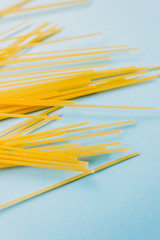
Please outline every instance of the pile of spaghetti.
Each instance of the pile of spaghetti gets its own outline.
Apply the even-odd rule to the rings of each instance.
[[[24,166],[46,168],[81,172],[81,174],[69,179],[21,198],[2,205],[0,207],[2,209],[29,198],[93,173],[137,155],[139,152],[132,153],[114,161],[93,169],[88,168],[88,162],[83,160],[83,157],[126,151],[130,148],[116,148],[122,143],[118,141],[92,145],[81,146],[79,142],[70,142],[78,139],[94,137],[120,133],[122,129],[114,130],[105,130],[108,128],[120,127],[130,124],[135,124],[134,120],[104,124],[90,127],[89,122],[82,122],[57,128],[31,133],[52,121],[62,120],[58,113],[53,112],[62,107],[83,108],[101,108],[149,110],[155,110],[155,107],[139,107],[77,104],[75,100],[80,97],[144,82],[152,80],[160,76],[159,75],[145,76],[148,71],[159,69],[159,66],[149,68],[132,66],[119,68],[100,70],[109,65],[105,62],[111,57],[112,53],[136,50],[125,45],[88,48],[68,49],[44,52],[25,53],[34,47],[47,44],[51,46],[58,42],[72,41],[78,39],[95,36],[99,34],[91,34],[58,39],[45,40],[52,37],[64,29],[46,22],[22,35],[7,37],[9,35],[26,26],[27,22],[24,22],[0,34],[0,41],[5,45],[0,50],[0,84],[1,88],[0,93],[0,116],[1,120],[9,118],[28,118],[0,132],[0,168],[5,168],[19,166]],[[21,8],[21,6],[30,1],[21,1],[20,3],[0,12],[1,16],[9,14],[40,9],[43,7],[33,8]],[[45,7],[54,7],[84,2],[87,1],[74,1],[58,4],[45,5]],[[98,129],[98,132],[91,132]]]

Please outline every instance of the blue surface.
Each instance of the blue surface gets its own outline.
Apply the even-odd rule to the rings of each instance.
[[[107,169],[101,172],[70,184],[0,212],[0,240],[7,240],[80,240],[160,240],[160,150],[159,146],[160,138],[160,111],[153,112],[143,111],[95,110],[65,108],[59,111],[65,120],[52,124],[52,127],[89,120],[93,124],[98,124],[133,119],[137,121],[133,126],[122,128],[122,134],[110,137],[101,137],[97,139],[89,139],[81,141],[82,145],[113,140],[121,140],[124,146],[131,146],[132,152],[137,150],[141,152],[140,156]],[[5,30],[12,22],[13,26],[21,20],[29,18],[33,25],[46,21],[51,21],[67,28],[64,33],[59,34],[56,38],[102,31],[104,35],[91,39],[79,40],[56,45],[51,49],[86,47],[92,46],[126,44],[132,47],[140,47],[139,51],[132,53],[115,54],[109,62],[111,67],[118,67],[130,65],[145,66],[159,65],[160,53],[159,43],[160,39],[159,29],[160,17],[160,2],[156,0],[129,0],[93,0],[88,4],[77,7],[72,7],[55,11],[48,11],[32,15],[6,17],[1,20],[1,31]],[[0,170],[0,204],[57,182],[75,174],[67,172],[42,169],[22,168]],[[160,79],[151,82],[99,94],[78,100],[79,103],[86,103],[139,106],[160,106]],[[101,164],[117,158],[123,154],[115,154],[96,158],[91,166]],[[1,129],[10,125],[20,120],[9,120],[1,123]],[[0,7],[8,6],[16,1],[5,0]],[[51,48],[45,46],[40,49],[50,50]],[[34,1],[35,5],[39,3],[44,1]]]

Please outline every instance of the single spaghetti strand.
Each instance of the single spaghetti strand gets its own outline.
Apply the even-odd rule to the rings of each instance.
[[[76,106],[74,107],[90,108],[100,108],[104,109],[102,108],[106,109],[104,108],[109,109],[124,109],[139,110],[155,110],[158,108],[154,107],[147,107],[131,106],[115,106],[107,105],[109,106],[103,105],[97,105],[81,104],[76,104],[72,105],[72,107]]]
[[[71,49],[58,50],[54,51],[43,52],[31,53],[27,53],[17,54],[14,56],[18,57],[31,56],[35,55],[52,54],[57,53],[72,52],[87,51],[96,50],[103,49],[118,48],[127,47],[127,45],[116,45],[114,46],[107,46],[87,48]]]
[[[37,196],[39,195],[47,192],[62,186],[75,181],[82,178],[87,176],[91,174],[86,173],[82,173],[75,176],[62,181],[58,183],[52,185],[48,187],[46,187],[42,189],[26,195],[24,196],[11,201],[0,205],[0,209],[2,210],[3,209],[19,203],[21,202]],[[119,163],[136,156],[140,154],[139,152],[134,152],[134,153],[127,155],[126,155],[123,157],[117,159],[108,163],[102,165],[93,169],[95,173],[102,170],[112,166]]]
[[[32,1],[30,0],[24,0],[17,4],[12,6],[13,7],[11,7],[0,12],[0,16],[3,16],[9,14],[14,14],[18,13],[31,11],[44,9],[47,8],[51,8],[65,6],[75,4],[85,3],[89,1],[87,0],[80,0],[64,2],[58,3],[54,3],[40,6],[24,8],[21,8],[19,7],[27,2]]]
[[[54,40],[53,40],[42,42],[27,44],[26,47],[30,47],[42,45],[46,44],[55,43],[66,41],[74,40],[84,38],[96,36],[101,35],[101,33],[93,33],[91,34],[82,35],[78,36],[65,38]]]

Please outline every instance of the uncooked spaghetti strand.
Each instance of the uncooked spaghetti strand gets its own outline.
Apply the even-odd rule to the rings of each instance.
[[[24,129],[25,129],[31,125],[34,125],[34,123],[37,123],[37,119],[35,120],[31,120],[23,121],[26,123],[22,125],[15,129],[14,129],[10,132],[1,137],[1,139],[6,139],[11,137],[15,135],[18,136],[16,135],[20,136],[19,135],[23,130]],[[48,121],[46,120],[38,120],[38,122],[41,121]]]
[[[35,82],[41,81],[42,78],[43,82],[45,79],[47,82],[48,78],[49,80],[52,79],[56,79],[54,80],[58,79],[57,80],[61,78],[66,78],[70,76],[77,75],[81,72],[80,71],[74,71],[69,72],[63,72],[54,74],[52,73],[53,74],[41,75],[32,77],[22,78],[14,79],[6,81],[7,80],[3,81],[0,81],[0,84],[5,84],[7,86],[9,84],[14,84],[9,86],[14,86],[15,81],[17,85],[19,84],[21,85],[23,81],[26,85],[27,80],[30,83],[35,80]],[[87,72],[85,73],[91,72],[95,72],[92,70],[84,70],[82,71],[83,73]],[[0,85],[3,86],[5,85]]]
[[[49,122],[48,120],[36,120],[38,119],[34,120],[28,121],[22,126],[21,126],[17,129],[16,129],[9,133],[1,137],[1,139],[5,139],[13,136],[14,135],[19,136],[26,133],[30,132],[32,130],[37,130],[35,129]],[[57,117],[60,116],[58,115],[60,114],[56,114],[52,116]]]
[[[1,145],[0,148],[0,153],[2,158],[4,159],[20,161],[25,161],[38,163],[42,163],[59,165],[68,164],[69,167],[70,165],[70,164],[79,166],[88,166],[88,164],[87,162],[79,161],[76,156],[74,156],[67,154],[56,152],[55,151],[51,152],[45,152],[32,150],[28,149],[24,149],[6,146],[5,145]],[[104,150],[104,147],[102,148],[98,146],[97,148],[96,146],[97,151],[100,149]]]
[[[145,77],[137,79],[136,78],[130,79],[126,81],[126,80],[121,83],[117,83],[110,86],[107,86],[107,85],[103,87],[104,86],[97,87],[97,90],[100,91],[104,91],[113,89],[123,87],[132,85],[137,84],[144,82],[150,81],[155,79],[159,76],[155,75],[152,75],[154,76]]]
[[[6,48],[4,53],[1,53],[1,57],[2,57],[6,58],[6,54],[8,59],[9,56],[14,54],[23,49],[25,47],[23,46],[19,47],[19,45],[23,43],[25,41],[31,36],[39,33],[39,31],[45,27],[50,23],[46,22],[40,25],[40,26],[33,30],[28,34],[25,35],[18,38],[17,39],[16,41]],[[31,41],[28,43],[33,43],[34,41],[35,40],[30,40]]]
[[[76,107],[89,108],[95,108],[110,109],[124,109],[128,110],[126,109],[131,110],[155,110],[158,108],[154,107],[148,107],[132,106],[116,106],[106,105],[108,106],[104,105],[97,105],[81,104],[74,104],[76,105],[72,105]]]
[[[94,152],[96,148],[96,150],[97,152],[97,148],[99,150],[106,150],[108,146],[114,146],[119,145],[122,143],[120,142],[108,142],[110,143],[98,144],[83,146],[78,146],[78,147],[76,146],[72,148],[64,149],[58,149],[53,151],[56,152],[64,154],[68,154],[74,156],[76,155],[76,157],[78,152],[78,154],[81,153],[88,153],[88,151]],[[41,147],[43,148],[37,148],[42,151],[45,148]],[[47,149],[49,150],[47,146],[45,150]]]
[[[52,146],[52,150],[55,149],[66,149],[76,147],[81,145],[79,143],[75,143],[73,144],[68,144],[62,145]],[[10,165],[8,164],[4,164],[2,165],[4,166],[0,165],[0,168],[4,168],[18,166],[14,164],[15,165],[11,164]],[[5,146],[6,149],[10,149],[10,147],[7,147]],[[70,161],[66,158],[68,157],[64,158],[68,161]],[[23,149],[19,149],[17,150],[21,150]],[[52,159],[53,161],[53,156]],[[4,145],[3,146],[4,148]],[[59,160],[60,162],[60,159]],[[73,163],[73,160],[72,161]]]
[[[130,124],[134,124],[135,122],[135,120],[128,120],[130,121],[125,121],[112,123],[100,125],[87,127],[79,128],[69,129],[69,130],[66,128],[70,128],[69,126],[65,127],[63,127],[51,130],[47,130],[42,132],[34,133],[23,136],[17,137],[17,136],[10,138],[10,142],[13,142],[14,145],[14,141],[21,141],[22,144],[23,140],[25,142],[39,140],[46,138],[54,137],[55,134],[58,133],[61,135],[72,133],[75,133],[85,131],[95,130],[99,129],[104,128],[127,125]],[[0,139],[0,143],[5,143],[5,141],[1,141]],[[80,127],[80,124],[76,124],[79,125]],[[81,125],[83,124],[82,122]]]
[[[83,66],[67,67],[59,69],[43,70],[42,70],[35,72],[19,73],[15,74],[5,75],[0,76],[0,79],[8,78],[13,77],[18,77],[32,75],[37,75],[47,73],[51,73],[64,72],[68,71],[85,69],[89,68],[87,69],[92,69],[101,67],[105,67],[109,65],[105,63],[106,64],[100,64],[102,63],[95,65],[87,65]],[[0,70],[1,72],[1,68]]]
[[[61,87],[64,91],[69,84],[73,87],[77,86],[78,87],[82,85],[82,86],[86,84],[92,83],[96,86],[95,84],[104,83],[109,83],[107,84],[115,83],[118,81],[119,84],[120,80],[125,80],[125,78],[140,75],[147,73],[146,71],[142,71],[134,73],[122,73],[124,74],[117,77],[112,77],[108,78],[107,74],[104,73],[104,71],[100,71],[96,72],[92,70],[85,70],[81,72],[81,75],[79,72],[73,73],[72,72],[65,75],[62,73],[56,74],[56,76],[54,75],[49,76],[51,75],[45,76],[48,78],[47,79],[42,76],[41,76],[37,78],[35,77],[26,79],[18,79],[17,83],[17,79],[13,84],[13,80],[9,81],[6,81],[7,84],[5,86],[5,81],[1,82],[1,88],[5,87],[18,86],[20,90],[21,89],[29,89],[29,88],[33,90],[33,85],[25,88],[21,86],[29,84],[31,83],[33,84],[37,84],[36,89],[37,91],[38,87],[40,90],[40,86],[46,86],[45,90],[47,87],[52,85],[54,89],[54,90],[59,91]],[[7,94],[7,91],[1,91],[1,96]],[[105,79],[99,81],[98,77],[99,78],[103,77],[100,75],[104,75]],[[11,90],[9,91],[8,89],[8,93],[12,92],[13,93],[15,92],[14,88],[11,92]],[[80,82],[75,82],[76,78]],[[98,79],[96,80],[91,80],[89,79]],[[19,83],[19,81],[24,81],[22,82]],[[63,83],[63,82],[67,84],[65,85]],[[42,77],[42,80],[38,80],[41,79]],[[29,79],[29,82],[25,82],[28,81]],[[47,77],[52,77],[50,78]],[[28,95],[27,98],[28,100]]]
[[[84,56],[97,55],[106,54],[111,52],[113,51],[97,51],[93,52],[79,53],[68,54],[60,55],[56,55],[40,57],[27,58],[6,60],[1,60],[0,63],[1,66],[13,64],[30,63],[39,61],[54,60],[56,59],[71,58]],[[126,52],[126,49],[125,50]]]
[[[37,120],[26,120],[22,122],[12,126],[10,128],[6,129],[1,132],[0,131],[0,135],[5,134],[4,136],[1,136],[1,139],[4,139],[12,136],[16,134],[16,136],[17,136],[23,133],[23,130],[28,128],[29,126],[33,125],[38,122],[40,121],[43,125],[45,121],[45,123],[49,121],[47,120],[39,120],[35,119]],[[39,114],[42,115],[46,115],[54,110],[52,109],[54,108],[51,108],[46,110]],[[57,117],[60,115],[58,114],[53,115],[56,117]],[[27,131],[26,129],[25,133]]]
[[[143,68],[137,68],[137,69],[125,71],[123,72],[124,71],[117,72],[113,72],[109,74],[108,71],[108,70],[94,72],[96,73],[94,74],[92,79],[92,83],[96,84],[99,83],[103,83],[107,82],[110,83],[114,82],[118,80],[124,79],[128,77],[137,76],[148,73],[148,71]]]
[[[52,136],[55,136],[65,134],[68,129],[72,129],[86,125],[87,125],[91,122],[83,122],[79,123],[65,126],[62,127],[56,128],[53,130],[47,130],[42,132],[29,134],[24,136],[15,136],[11,138],[10,139],[10,143],[11,141],[15,141],[18,140],[16,141],[29,140],[38,139],[38,137],[43,138],[48,134]],[[9,141],[4,139],[2,139],[4,140],[0,139],[0,143],[3,144],[1,143],[6,143]]]
[[[16,136],[20,136],[27,133],[32,131],[33,129],[35,132],[36,129],[42,126],[43,126],[48,123],[48,120],[44,120],[40,121],[33,121],[35,122],[31,124],[33,125],[31,125],[26,128],[22,130],[22,128],[20,132],[16,134]]]
[[[5,164],[13,164],[19,166],[25,166],[34,167],[43,168],[54,169],[67,170],[72,171],[87,172],[91,172],[91,171],[86,169],[86,168],[78,166],[65,166],[67,165],[62,166],[58,165],[56,167],[56,165],[37,163],[25,162],[21,161],[20,163],[20,161],[8,160],[4,160],[0,159],[0,163]]]
[[[11,6],[6,9],[5,9],[0,12],[0,16],[4,16],[11,13],[13,10],[13,13],[15,9],[16,10],[23,5],[31,1],[32,0],[21,0],[21,1]]]
[[[43,125],[48,122],[47,120],[43,120],[43,121],[35,123],[35,124],[26,129],[25,129],[18,134],[15,135],[17,136],[15,137],[20,136],[25,133],[27,133],[32,130],[34,130],[38,127]]]
[[[5,56],[7,55],[7,59],[9,57],[11,57],[16,53],[21,50],[25,48],[26,44],[25,45],[22,45],[23,42],[27,40],[30,36],[33,36],[38,35],[38,37],[33,38],[35,39],[30,40],[27,44],[32,43],[34,43],[40,40],[42,41],[43,40],[50,36],[51,35],[47,35],[42,32],[39,31],[41,30],[48,25],[50,24],[47,22],[45,22],[45,23],[41,25],[32,31],[28,34],[18,37],[16,41],[5,49],[4,54],[2,49],[1,57],[3,56],[5,60],[6,58]],[[60,31],[61,31],[61,29],[57,29],[57,30],[52,31],[52,35]],[[40,36],[41,34],[41,38]]]
[[[7,48],[9,53],[10,52],[12,51],[12,55],[21,50],[25,48],[32,47],[36,44],[38,43],[33,41],[33,40],[28,43],[24,45],[20,46],[19,45],[23,40],[24,42],[24,37],[26,37],[26,35],[21,37],[20,37],[17,41]],[[98,33],[94,34],[83,35],[75,37],[74,37],[62,39],[50,41],[51,42],[45,42],[45,44],[48,43],[58,42],[65,41],[82,38],[95,36],[100,34],[101,33]],[[39,43],[43,43],[41,42],[43,41],[39,42]],[[16,47],[15,49],[15,45],[16,43]],[[14,50],[13,52],[13,48],[14,46]],[[7,53],[6,51],[5,54]],[[3,53],[3,50],[2,51]]]
[[[41,100],[40,98],[36,99],[38,94],[42,94],[42,88],[43,90],[44,95],[48,96],[48,93],[54,92],[55,94],[61,91],[87,86],[91,84],[91,78],[92,74],[88,73],[81,76],[76,76],[76,75],[72,77],[66,76],[67,77],[49,79],[36,81],[32,81],[28,83],[25,82],[21,84],[17,83],[8,85],[7,87],[9,87],[8,90],[1,90],[1,98],[4,97],[10,98],[11,95],[17,99],[21,97],[25,100],[25,98],[29,100],[32,99],[33,101],[36,100]],[[11,89],[10,86],[11,88],[14,84],[17,87]],[[17,90],[18,90],[22,91],[16,95]],[[0,87],[3,89],[3,86]],[[34,96],[31,94],[34,93]],[[19,104],[17,105],[21,105],[23,104]]]
[[[119,148],[115,149],[105,150],[96,151],[96,148],[95,151],[91,152],[87,152],[76,154],[77,157],[84,157],[88,156],[101,155],[105,154],[114,153],[125,151],[129,151],[131,149],[129,148]]]
[[[62,142],[72,140],[82,139],[84,138],[95,137],[108,135],[112,134],[116,134],[121,133],[121,130],[112,130],[114,131],[109,131],[97,133],[93,133],[89,134],[81,135],[69,137],[59,138],[48,140],[44,140],[32,142],[28,142],[22,143],[22,141],[14,141],[14,143],[10,143],[9,146],[13,146],[24,147],[29,146],[42,145],[46,144]]]
[[[13,64],[30,63],[40,61],[51,60],[67,58],[71,58],[85,56],[96,55],[112,53],[116,52],[120,52],[127,51],[136,50],[136,48],[128,48],[130,49],[125,48],[127,49],[122,49],[106,51],[99,51],[80,53],[67,54],[61,55],[56,55],[40,57],[24,58],[21,59],[1,60],[0,63],[1,66]]]
[[[111,58],[111,56],[106,55],[108,56],[95,57],[89,58],[79,59],[73,60],[69,60],[61,62],[46,63],[44,64],[37,64],[26,66],[20,66],[12,68],[8,68],[0,69],[0,72],[5,72],[17,70],[21,70],[33,68],[45,67],[52,66],[67,64],[76,63],[81,63],[88,62],[92,61],[103,60]]]
[[[63,79],[57,82],[58,81],[53,82],[51,81],[43,83],[37,85],[36,90],[37,91],[42,89],[39,87],[43,86],[43,94],[44,92],[44,86],[46,86],[45,89],[46,92],[48,88],[48,91],[52,90],[51,89],[50,86],[53,86],[53,90],[59,91],[60,89],[65,90],[67,89],[66,86],[71,86],[76,87],[74,86],[80,87],[86,84],[89,84],[90,82],[91,81],[87,79],[93,76],[94,76],[94,71],[93,73],[89,71],[85,71],[80,75],[73,75],[69,77],[67,76]],[[126,74],[125,75],[117,77],[113,77],[108,79],[106,79],[99,81],[95,81],[93,82],[93,86],[97,87],[106,85],[111,87],[118,83],[118,84],[123,83],[123,82],[126,83],[126,81],[124,82],[125,79],[125,77],[129,77],[134,76],[145,73],[143,72],[138,73]],[[33,86],[30,86],[26,88],[23,87],[22,89],[20,86],[19,90],[25,90],[28,92],[27,88],[28,89],[31,89],[30,92],[32,91],[32,95],[34,92],[34,96],[36,95]],[[11,95],[15,94],[16,98],[17,97],[21,95],[17,95],[14,90],[10,91],[9,90],[8,93],[14,93]],[[1,92],[1,96],[7,96],[7,93],[8,92],[4,91],[4,95],[3,92]],[[79,80],[81,81],[73,85],[72,81],[73,83],[76,79]],[[95,83],[101,83],[101,85],[95,85]],[[83,80],[81,80],[81,77],[83,77]],[[62,85],[63,81],[65,84]],[[24,93],[23,91],[23,95],[24,97]],[[48,97],[49,92],[47,94]],[[28,96],[27,94],[27,98],[28,100]],[[9,94],[8,97],[9,99]],[[83,75],[84,73],[84,77]],[[63,87],[64,85],[64,89]]]
[[[30,151],[26,152],[26,153],[22,151],[22,152],[17,151],[16,149],[11,151],[5,150],[1,150],[3,149],[3,145],[0,150],[0,160],[11,160],[21,162],[42,163],[52,165],[59,165],[59,166],[64,164],[67,166],[77,165],[78,166],[84,166],[88,165],[88,163],[80,161],[77,161],[76,157],[62,154],[54,153],[51,154],[43,152],[42,153],[38,153]],[[11,154],[13,155],[10,155]]]
[[[49,54],[62,53],[67,52],[65,53],[72,52],[87,51],[95,50],[104,49],[119,48],[127,47],[127,45],[114,45],[116,46],[112,45],[114,46],[105,46],[97,47],[87,48],[71,49],[58,50],[54,51],[42,52],[32,53],[28,53],[16,54],[15,57],[33,56],[36,55],[42,55],[47,54],[45,55]]]
[[[24,38],[28,38],[38,34],[37,38],[39,36],[41,37],[45,34],[50,34],[51,32],[54,33],[54,30],[62,29],[60,28],[57,29],[57,27],[56,29],[57,25],[55,25],[46,31],[41,32],[41,30],[50,24],[49,22],[46,22],[42,25],[40,26],[42,26],[40,30],[40,28],[36,30],[38,31],[35,32],[31,31],[31,32],[20,36],[8,37],[9,38],[0,39],[0,42],[15,40]],[[17,58],[20,54],[14,53],[16,54],[11,55],[11,57],[17,56]],[[1,53],[3,49],[1,49],[0,51]],[[37,40],[39,39],[36,39],[36,41]],[[35,41],[35,39],[33,40]],[[22,54],[23,55],[23,52]]]
[[[79,152],[80,151],[77,151],[75,152],[73,147],[73,153],[67,153],[67,155],[72,156],[78,157],[78,158],[91,156],[100,155],[114,153],[116,153],[124,151],[128,151],[131,149],[129,148],[118,148],[114,149],[106,150],[106,147],[104,146],[99,146],[95,148],[96,149],[91,148],[86,151],[83,151],[83,150]]]
[[[34,152],[34,156],[35,158],[35,154],[39,158],[40,155],[42,158],[42,151],[38,156],[37,151],[33,150],[28,150],[27,148],[27,150],[19,148],[10,147],[5,145],[1,145],[0,148],[3,149],[19,152],[24,152],[29,154],[31,152],[32,156]],[[68,144],[62,145],[52,146],[52,150],[54,149],[58,150],[56,149],[67,149],[72,148],[72,149],[81,145],[79,143],[75,143],[73,144]],[[78,160],[74,159],[68,158],[68,156],[64,156],[66,157],[62,159],[62,152],[60,156],[59,154],[58,161],[63,161],[61,162],[65,161],[74,162]],[[47,153],[47,159],[49,160],[53,160],[53,157],[55,157],[55,154],[53,155],[50,151],[49,154],[48,154],[48,152]],[[3,164],[3,166],[0,165],[0,168],[12,167],[16,166],[16,164],[12,165],[14,164],[8,165],[10,164]],[[48,159],[48,155],[51,157],[49,158]],[[46,158],[46,153],[45,155],[45,160]],[[57,152],[53,152],[55,153]]]
[[[28,123],[28,119],[26,120],[25,120],[17,124],[13,125],[10,127],[1,131],[0,134],[1,135],[5,134],[11,131],[16,129],[24,124]]]
[[[87,0],[77,0],[75,1],[71,1],[58,3],[54,3],[45,5],[32,7],[24,8],[16,8],[18,7],[14,5],[14,6],[4,10],[0,12],[0,16],[4,16],[8,14],[16,14],[18,13],[32,11],[39,10],[47,8],[51,8],[65,6],[75,4],[85,3],[89,1]],[[31,0],[26,1],[26,0],[23,1],[21,1],[20,4],[21,5]]]
[[[62,181],[58,183],[52,185],[48,187],[46,187],[42,189],[26,195],[24,196],[0,205],[0,209],[2,210],[3,209],[19,203],[21,202],[37,196],[39,195],[47,192],[62,186],[75,181],[84,177],[88,176],[90,174],[83,173],[81,174],[80,174]],[[134,152],[134,153],[127,155],[126,155],[123,157],[117,159],[108,163],[102,165],[98,167],[94,168],[94,172],[97,172],[112,166],[126,160],[136,156],[139,155],[139,152]]]
[[[78,36],[65,38],[54,40],[47,41],[43,42],[32,43],[28,44],[25,46],[26,48],[31,47],[42,45],[48,44],[61,42],[66,41],[79,39],[91,37],[97,36],[102,34],[100,33],[93,33],[91,34],[82,35]]]
[[[74,37],[64,38],[56,40],[41,42],[36,42],[28,43],[22,46],[17,46],[16,48],[16,52],[17,52],[25,48],[28,48],[44,44],[47,44],[61,42],[66,41],[79,39],[83,38],[96,36],[102,34],[100,33],[93,33],[95,34],[90,34],[78,36]],[[13,48],[9,46],[7,49],[8,49],[8,51],[12,50]],[[19,41],[19,38],[18,40],[16,41]],[[14,54],[16,53],[11,53]],[[20,39],[21,40],[21,37]]]
[[[149,67],[146,68],[146,69],[151,71],[154,70],[160,69],[160,65],[157,66]]]
[[[118,84],[114,84],[110,86],[107,86],[107,84],[103,86],[100,85],[94,88],[89,89],[76,93],[76,90],[75,93],[71,94],[69,98],[68,99],[70,99],[84,96],[94,94],[98,92],[107,91],[117,88],[128,86],[135,84],[136,84],[152,80],[156,79],[158,76],[159,75],[156,75],[152,76],[138,79],[134,79],[129,81],[125,81],[122,83]],[[64,98],[66,99],[68,98]]]
[[[55,146],[51,145],[53,146],[44,147],[40,147],[36,148],[37,147],[34,148],[33,146],[32,150],[43,150],[41,151],[46,150],[54,150],[54,151],[59,149],[63,150],[64,149],[68,149],[74,147],[79,147],[80,145],[80,143],[70,143],[72,144],[67,144],[53,145]]]

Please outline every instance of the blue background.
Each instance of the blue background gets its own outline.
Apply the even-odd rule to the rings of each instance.
[[[134,111],[79,109],[64,108],[58,111],[65,120],[50,124],[47,128],[65,125],[89,120],[93,125],[132,119],[136,119],[136,124],[122,128],[122,134],[114,136],[82,140],[81,144],[88,144],[111,141],[122,141],[124,147],[131,146],[132,152],[137,150],[142,153],[137,157],[75,182],[0,212],[0,240],[73,240],[99,240],[160,240],[160,150],[159,146],[160,138],[160,117],[159,110],[154,112],[148,111]],[[96,32],[103,32],[101,36],[81,40],[71,41],[50,46],[42,46],[34,51],[74,48],[97,46],[105,46],[127,44],[131,47],[140,47],[140,51],[120,54],[114,54],[112,59],[105,62],[110,64],[111,68],[133,65],[140,66],[148,66],[159,65],[160,53],[159,43],[160,39],[159,29],[160,17],[160,2],[156,0],[111,0],[93,0],[88,4],[55,10],[6,17],[1,19],[1,32],[25,19],[30,19],[30,25],[35,26],[46,21],[50,21],[61,26],[66,26],[66,30],[54,38],[67,37]],[[31,168],[15,168],[13,169],[0,170],[0,204],[32,192],[76,174],[77,173]],[[154,81],[87,97],[78,100],[79,103],[142,106],[160,106],[160,83],[158,79]],[[90,166],[95,166],[122,156],[123,154],[112,154],[94,158]],[[1,122],[0,126],[1,130],[21,120],[9,120]],[[16,1],[7,0],[1,3],[1,8],[9,6]],[[43,0],[33,1],[32,5],[43,4]],[[48,0],[44,3],[52,3]]]

